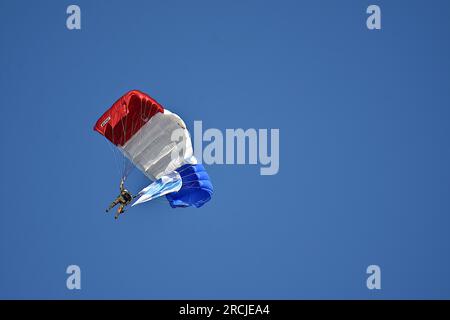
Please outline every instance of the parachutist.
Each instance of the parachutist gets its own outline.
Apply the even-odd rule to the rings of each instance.
[[[119,215],[125,212],[125,207],[131,202],[134,197],[132,195],[128,190],[124,188],[124,179],[122,179],[120,185],[120,193],[117,197],[110,205],[106,211],[107,212],[118,204],[120,204],[119,205],[115,218],[116,220],[119,216]]]

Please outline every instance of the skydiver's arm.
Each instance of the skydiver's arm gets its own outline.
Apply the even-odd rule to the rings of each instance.
[[[124,189],[124,181],[122,178],[120,185],[120,191],[123,191]]]

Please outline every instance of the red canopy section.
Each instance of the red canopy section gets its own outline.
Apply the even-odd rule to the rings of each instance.
[[[140,130],[142,126],[146,123],[158,112],[163,113],[164,109],[160,104],[148,95],[138,90],[133,90],[128,92],[116,101],[97,121],[93,129],[104,136],[114,144],[118,146],[123,146],[134,134]]]

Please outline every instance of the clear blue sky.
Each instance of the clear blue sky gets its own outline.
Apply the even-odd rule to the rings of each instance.
[[[0,82],[2,121],[1,191],[3,198],[0,213],[0,298],[325,298],[450,298],[450,154],[449,150],[450,126],[450,2],[446,1],[106,1],[75,1],[82,9],[82,31],[68,31],[65,25],[68,1],[0,1]],[[168,108],[180,114],[192,131],[193,120],[202,120],[204,128],[280,128],[280,174],[260,177],[258,166],[207,165],[215,190],[213,200],[200,209],[175,210],[162,200],[135,207],[117,222],[103,210],[117,193],[119,179],[112,154],[105,140],[91,129],[96,120],[120,95],[131,89],[144,90]],[[375,3],[382,7],[382,31],[369,31],[365,25],[367,5]],[[66,266],[77,263],[82,269],[82,291],[66,290]],[[378,264],[382,270],[382,291],[370,291],[365,287],[367,265]],[[133,191],[147,184],[147,180],[136,171],[129,182]]]

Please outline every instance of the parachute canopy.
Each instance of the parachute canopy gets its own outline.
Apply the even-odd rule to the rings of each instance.
[[[186,207],[191,206],[200,207],[210,200],[213,193],[213,188],[208,175],[202,164],[192,165],[186,164],[177,170],[181,177],[182,181],[181,189],[177,192],[167,194],[166,197],[170,204],[173,208],[180,207]]]
[[[94,129],[109,140],[138,168],[151,179],[155,180],[173,171],[177,168],[187,163],[195,163],[190,135],[183,120],[177,115],[164,108],[152,98],[142,92],[134,90],[129,92],[113,104],[113,106],[102,115],[97,122]]]
[[[94,127],[94,130],[105,136],[109,140],[116,146],[122,146],[137,132],[157,113],[163,113],[164,109],[162,106],[149,96],[137,90],[134,90],[127,93],[116,101],[97,121]]]
[[[140,198],[133,203],[132,206],[149,201],[153,199],[157,198],[172,192],[176,192],[180,190],[182,186],[182,180],[180,174],[175,171],[165,176],[163,176],[139,192]]]
[[[131,90],[115,102],[96,122],[94,129],[112,142],[129,161],[154,182],[139,193],[140,197],[134,204],[142,203],[166,194],[167,199],[172,207],[184,207],[191,206],[200,207],[210,199],[213,192],[212,185],[206,172],[202,165],[198,165],[193,153],[190,135],[183,120],[177,115],[169,111],[148,95],[138,90]]]

